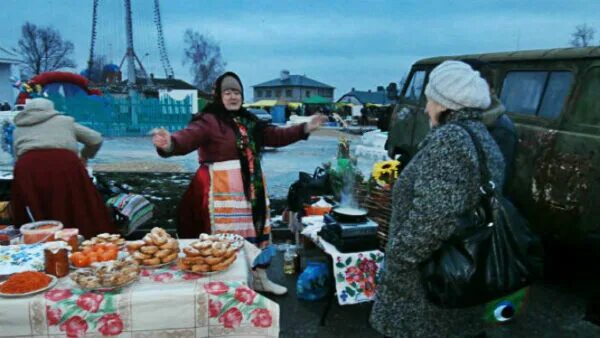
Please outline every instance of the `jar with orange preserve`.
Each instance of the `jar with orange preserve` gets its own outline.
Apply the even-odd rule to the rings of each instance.
[[[55,233],[54,236],[57,241],[60,240],[67,242],[70,247],[71,247],[71,251],[74,252],[79,251],[79,238],[78,240],[79,233],[79,229],[75,228],[66,228],[61,230],[60,230]]]
[[[65,276],[69,273],[68,250],[63,247],[49,247],[44,250],[45,264],[45,272],[48,274],[53,275],[60,278]]]

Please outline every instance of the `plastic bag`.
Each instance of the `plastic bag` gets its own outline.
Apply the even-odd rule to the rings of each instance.
[[[317,262],[308,262],[308,265],[299,277],[297,281],[296,289],[297,297],[300,299],[312,301],[318,300],[324,298],[327,294],[328,289],[329,271],[325,263]]]

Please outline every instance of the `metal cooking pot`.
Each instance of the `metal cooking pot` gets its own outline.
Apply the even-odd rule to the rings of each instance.
[[[367,214],[367,210],[360,208],[345,207],[339,206],[335,206],[331,212],[336,220],[340,222],[362,222],[366,220]]]

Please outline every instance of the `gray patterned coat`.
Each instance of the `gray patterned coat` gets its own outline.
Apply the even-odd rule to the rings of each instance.
[[[488,159],[488,166],[499,190],[503,184],[504,161],[497,145],[480,120],[480,112],[475,110],[466,110],[450,113],[445,124],[432,128],[423,141],[418,152],[402,171],[393,189],[393,209],[386,252],[385,266],[370,319],[373,327],[386,336],[399,337],[437,337],[460,336],[476,333],[482,329],[483,305],[464,309],[442,309],[427,301],[420,281],[419,264],[426,260],[454,232],[456,216],[474,206],[478,195],[479,175],[476,149],[467,133],[461,127],[448,123],[459,120],[478,136]]]

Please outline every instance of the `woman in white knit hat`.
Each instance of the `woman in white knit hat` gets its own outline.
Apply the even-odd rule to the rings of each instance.
[[[500,190],[504,180],[504,160],[499,148],[480,120],[482,110],[490,106],[490,93],[486,81],[468,65],[459,61],[446,61],[435,68],[429,75],[429,82],[425,90],[427,100],[426,113],[429,117],[431,129],[421,144],[418,152],[403,170],[393,189],[393,211],[386,249],[386,262],[371,315],[371,322],[374,328],[385,336],[400,337],[462,337],[480,333],[483,328],[482,318],[483,306],[460,309],[443,309],[428,301],[420,280],[420,264],[427,260],[454,232],[457,216],[476,205],[478,199],[479,179],[479,167],[476,149],[468,133],[455,123],[460,123],[473,132],[482,145],[493,180]]]

